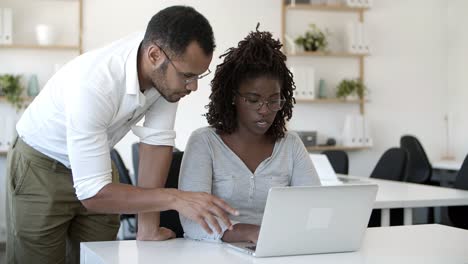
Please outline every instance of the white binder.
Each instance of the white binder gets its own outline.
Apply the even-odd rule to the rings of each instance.
[[[362,115],[347,115],[345,120],[342,137],[343,145],[353,147],[360,147],[365,145],[364,124],[364,119]]]
[[[362,46],[362,53],[370,53],[370,46],[368,36],[367,25],[364,23],[359,23],[361,28],[361,33],[360,37]]]
[[[355,22],[348,22],[346,26],[346,35],[345,39],[346,45],[346,51],[350,53],[357,53],[359,52],[358,45],[358,38],[357,40],[358,35],[357,35]]]
[[[368,118],[364,117],[363,119],[363,123],[364,141],[364,146],[371,147],[373,146],[373,139],[371,134],[370,123]]]
[[[311,67],[307,67],[305,71],[306,75],[305,97],[307,99],[315,99],[315,69]]]
[[[3,37],[3,8],[0,8],[0,44],[1,46],[4,42]]]
[[[13,16],[12,9],[10,8],[3,8],[3,44],[8,44],[8,45],[13,43],[13,38],[12,34],[13,26]]]

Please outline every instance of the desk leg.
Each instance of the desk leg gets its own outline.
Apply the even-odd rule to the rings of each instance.
[[[388,209],[381,209],[381,225],[382,227],[389,226],[390,226],[390,209],[386,208]]]
[[[413,217],[412,212],[412,208],[404,208],[404,225],[412,225],[412,219]]]

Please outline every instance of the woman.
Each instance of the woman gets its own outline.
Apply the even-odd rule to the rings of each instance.
[[[293,93],[295,87],[292,76],[285,63],[287,57],[280,51],[281,45],[278,40],[274,40],[270,32],[261,32],[257,29],[240,42],[236,48],[230,48],[223,56],[225,61],[218,66],[212,83],[212,92],[206,116],[210,127],[201,128],[193,132],[187,144],[180,171],[179,188],[186,191],[195,191],[211,193],[223,199],[229,204],[240,211],[240,215],[232,218],[233,227],[222,226],[220,232],[208,233],[196,223],[181,216],[181,221],[186,237],[194,239],[233,242],[250,241],[256,243],[269,188],[279,186],[319,185],[319,180],[305,147],[297,135],[287,132],[285,122],[291,118],[294,100]],[[217,219],[207,219],[212,230]]]

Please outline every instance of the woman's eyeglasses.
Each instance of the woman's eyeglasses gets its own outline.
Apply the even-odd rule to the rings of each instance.
[[[243,100],[249,109],[257,111],[265,104],[266,104],[268,109],[271,111],[276,112],[282,109],[287,99],[283,99],[277,98],[278,99],[259,100],[262,99],[258,96],[254,95],[243,95],[237,91],[235,91],[236,94],[243,99]]]

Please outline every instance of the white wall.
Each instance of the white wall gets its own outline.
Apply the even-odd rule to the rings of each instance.
[[[468,142],[467,138],[468,132],[468,123],[466,118],[468,111],[468,77],[467,73],[468,51],[468,32],[466,28],[468,25],[468,17],[465,15],[468,10],[468,1],[464,0],[452,0],[449,2],[448,15],[448,34],[449,38],[447,50],[448,50],[448,102],[448,112],[452,114],[453,118],[453,127],[451,135],[452,141],[451,147],[456,158],[462,160],[468,153]]]

